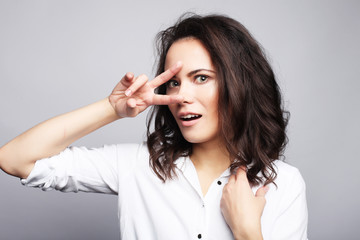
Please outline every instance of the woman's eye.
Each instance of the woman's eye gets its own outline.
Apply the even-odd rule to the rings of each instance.
[[[207,81],[208,77],[208,76],[203,75],[199,75],[195,77],[195,81],[198,83],[203,83]]]
[[[171,80],[167,82],[167,88],[173,88],[179,86],[179,83],[178,82],[174,80]]]

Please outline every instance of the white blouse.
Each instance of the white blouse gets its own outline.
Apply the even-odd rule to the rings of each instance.
[[[164,240],[205,239],[222,240],[233,239],[232,233],[225,221],[220,210],[220,202],[223,187],[227,183],[230,173],[229,168],[212,183],[206,195],[203,196],[195,167],[189,158],[185,157],[179,158],[176,162],[176,169],[177,177],[164,183],[158,178],[149,166],[149,154],[146,146],[137,144],[120,144],[116,145],[107,145],[101,148],[87,149],[83,147],[69,147],[58,155],[37,161],[28,178],[21,180],[22,184],[33,187],[38,187],[45,191],[54,189],[66,192],[76,192],[80,191],[113,194],[118,194],[118,210],[121,239],[128,240],[136,239],[145,240]],[[266,195],[266,203],[261,220],[263,236],[265,240],[292,240],[307,239],[307,223],[308,219],[305,190],[305,183],[297,169],[281,161],[275,161],[274,165],[278,175],[275,181],[278,187],[272,184]],[[254,194],[258,188],[253,188]]]

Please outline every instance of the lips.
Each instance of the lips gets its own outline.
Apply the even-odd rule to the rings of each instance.
[[[179,123],[180,124],[184,127],[189,127],[194,125],[199,121],[202,116],[201,114],[185,112],[183,112],[178,115],[178,116],[180,120]]]
[[[187,115],[180,116],[180,119],[184,121],[189,121],[197,119],[201,117],[201,115],[197,114],[185,114]]]

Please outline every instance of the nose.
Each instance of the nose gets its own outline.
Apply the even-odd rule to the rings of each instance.
[[[190,83],[184,84],[186,83],[184,83],[180,85],[178,94],[182,96],[183,96],[184,100],[183,98],[182,104],[190,104],[194,102],[195,90],[191,85]]]

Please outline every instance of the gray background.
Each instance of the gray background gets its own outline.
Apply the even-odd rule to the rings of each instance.
[[[153,40],[156,33],[172,24],[185,10],[200,13],[224,13],[242,22],[266,49],[284,93],[285,105],[292,113],[289,128],[290,143],[286,151],[287,161],[299,168],[306,182],[309,213],[309,239],[359,239],[359,223],[360,181],[358,176],[360,117],[359,109],[360,41],[360,5],[358,1],[208,1],[66,1],[38,1],[0,0],[0,145],[41,121],[106,97],[125,72],[132,71],[136,74],[144,73],[153,76],[154,47]],[[117,200],[114,196],[81,193],[75,194],[65,194],[53,191],[47,193],[21,186],[19,180],[0,171],[0,239],[118,239]],[[126,119],[112,124],[78,141],[74,145],[99,146],[106,144],[124,142],[138,142],[144,140],[146,113],[134,119]]]

